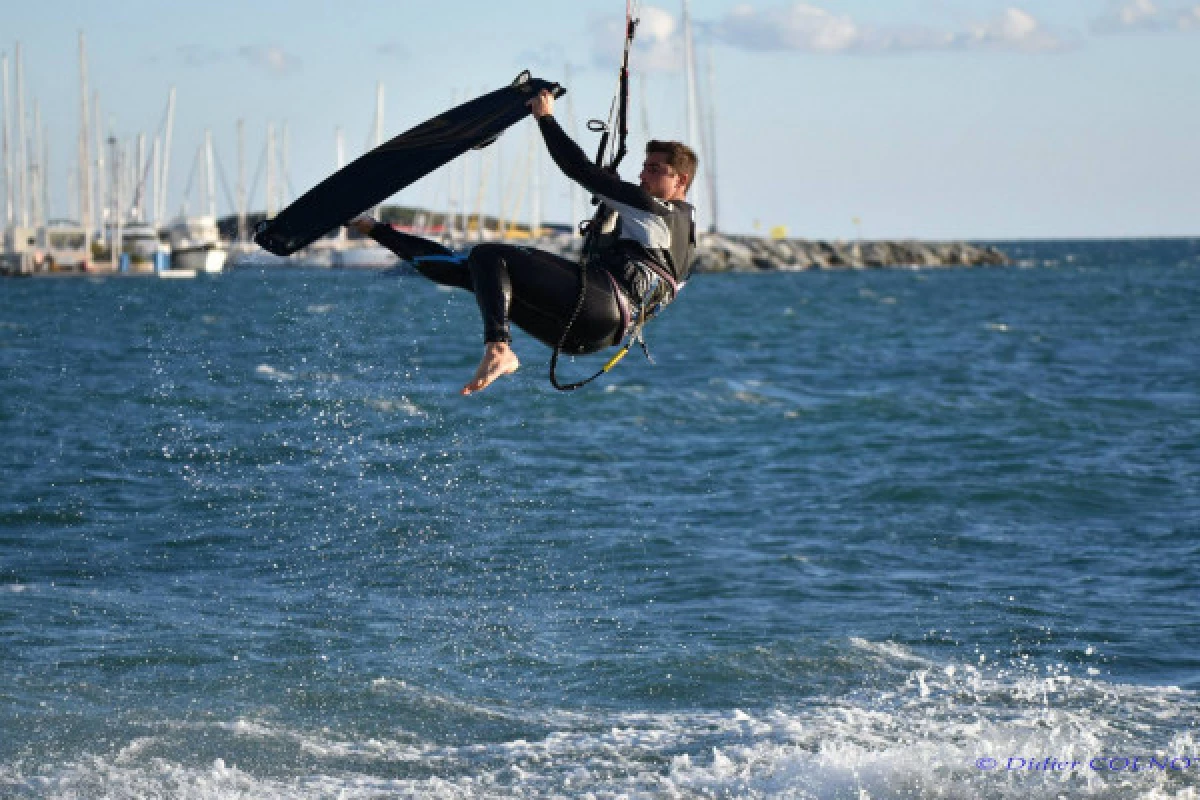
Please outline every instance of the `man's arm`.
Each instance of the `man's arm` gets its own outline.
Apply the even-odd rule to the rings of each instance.
[[[651,195],[638,185],[622,181],[617,175],[599,167],[591,161],[578,145],[564,132],[553,116],[553,96],[544,91],[542,96],[532,99],[530,103],[549,152],[556,164],[567,177],[594,194],[643,211],[657,211],[660,205]]]

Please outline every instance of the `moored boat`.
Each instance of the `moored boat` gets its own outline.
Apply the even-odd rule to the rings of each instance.
[[[223,271],[228,255],[228,251],[220,239],[216,219],[212,216],[198,216],[196,217],[182,217],[173,222],[167,229],[168,240],[171,247],[171,263],[173,269],[194,270],[199,273],[219,273]]]

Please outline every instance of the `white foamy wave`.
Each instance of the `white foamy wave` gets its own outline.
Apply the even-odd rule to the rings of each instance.
[[[336,738],[327,734],[317,735],[288,729],[284,727],[259,721],[240,719],[232,723],[217,723],[217,727],[227,730],[236,736],[293,745],[309,755],[327,759],[349,758],[393,762],[411,762],[428,760],[437,756],[429,748],[412,742],[371,738],[358,741]]]
[[[873,642],[857,637],[850,637],[849,642],[856,649],[875,656],[879,658],[884,662],[895,664],[916,664],[924,666],[930,666],[934,663],[931,660],[913,653],[910,649],[900,644],[892,642]]]
[[[834,694],[775,709],[646,713],[525,708],[461,698],[386,677],[372,681],[371,688],[454,718],[482,717],[516,724],[526,735],[441,742],[400,728],[358,737],[344,730],[293,728],[282,722],[243,718],[229,722],[163,723],[155,736],[135,739],[111,757],[91,757],[25,774],[15,766],[0,769],[0,795],[21,797],[354,798],[411,797],[480,798],[537,797],[652,798],[977,798],[1076,797],[1155,800],[1198,800],[1200,753],[1192,722],[1200,712],[1198,693],[1173,687],[1132,686],[1072,675],[1066,667],[984,667],[926,658],[901,645],[854,639],[851,650],[870,661],[878,686]],[[179,763],[198,740],[220,759],[196,764]],[[1138,756],[1141,767],[1135,771],[1120,761]]]
[[[219,758],[204,768],[190,768],[157,758],[144,762],[86,758],[53,771],[27,776],[12,768],[0,768],[0,794],[6,797],[59,799],[76,798],[105,798],[109,800],[143,800],[147,798],[187,798],[191,800],[244,800],[315,796],[295,793],[286,785],[259,779],[226,764]]]
[[[289,381],[295,379],[295,375],[291,373],[277,369],[267,364],[260,364],[255,368],[255,373],[262,377],[278,381]]]
[[[1075,677],[1062,665],[1043,675],[1031,666],[985,671],[971,664],[941,664],[914,654],[902,645],[854,640],[851,644],[878,663],[876,674],[894,671],[901,679],[895,687],[855,693],[820,704],[750,719],[746,726],[755,733],[746,741],[719,744],[701,759],[688,752],[673,758],[669,778],[672,791],[688,796],[855,798],[1087,796],[1101,798],[1195,798],[1200,781],[1200,750],[1188,726],[1200,708],[1200,696],[1174,687],[1139,687]]]
[[[412,417],[423,417],[427,416],[426,412],[406,397],[390,399],[384,399],[370,398],[365,401],[366,405],[375,410],[387,413],[397,412]]]

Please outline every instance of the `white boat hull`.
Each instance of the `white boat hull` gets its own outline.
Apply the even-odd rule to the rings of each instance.
[[[198,273],[216,274],[222,272],[225,266],[228,254],[225,249],[218,247],[206,247],[202,248],[175,250],[172,254],[172,268],[178,270],[192,270]]]
[[[398,259],[395,254],[385,248],[375,246],[349,248],[333,252],[333,267],[340,269],[387,269],[396,265]]]
[[[167,279],[191,279],[197,276],[196,271],[188,269],[181,269],[171,268],[173,269],[164,270],[157,273],[160,278]]]

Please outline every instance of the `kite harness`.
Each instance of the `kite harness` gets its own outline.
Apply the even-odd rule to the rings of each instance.
[[[601,220],[594,217],[580,224],[580,231],[585,237],[579,265],[580,285],[576,306],[565,327],[551,358],[549,374],[551,384],[559,391],[571,391],[590,383],[616,366],[636,343],[640,345],[648,360],[652,362],[642,334],[644,325],[675,293],[660,291],[661,276],[647,266],[642,268],[644,290],[638,292],[639,298],[632,298],[635,305],[625,343],[601,369],[586,379],[569,383],[560,383],[556,373],[557,362],[585,302],[588,266],[598,262]],[[629,58],[639,19],[634,16],[631,0],[626,1],[623,53],[617,89],[607,122],[593,119],[588,122],[588,129],[602,134],[595,161],[597,165],[615,174],[627,151],[629,90]],[[663,297],[667,299],[655,302],[652,298]],[[599,201],[593,197],[593,205]]]

